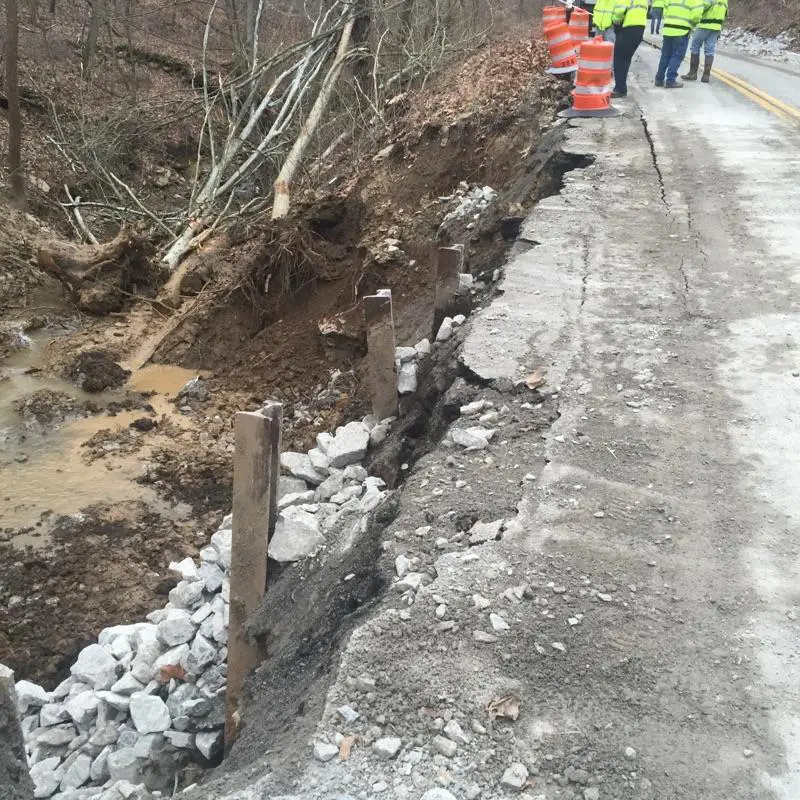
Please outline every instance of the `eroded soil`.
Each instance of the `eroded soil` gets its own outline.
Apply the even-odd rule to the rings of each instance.
[[[183,288],[188,297],[176,313],[148,300],[130,305],[122,314],[81,319],[75,330],[52,339],[36,368],[44,378],[80,384],[80,353],[97,351],[132,374],[126,383],[95,396],[58,390],[36,411],[37,398],[19,397],[19,413],[0,444],[0,531],[0,658],[21,676],[52,685],[62,675],[73,655],[105,625],[135,619],[163,603],[172,583],[167,572],[168,561],[194,554],[230,507],[234,413],[274,398],[284,402],[284,447],[308,448],[316,435],[368,410],[363,371],[364,336],[359,298],[386,286],[394,291],[398,344],[411,344],[432,333],[432,257],[438,245],[465,242],[469,268],[478,280],[473,303],[490,294],[493,276],[513,238],[513,221],[541,197],[556,191],[567,165],[559,153],[559,131],[545,134],[565,90],[561,83],[541,76],[544,53],[525,42],[507,40],[485,50],[397,112],[376,152],[355,167],[342,157],[326,166],[336,190],[328,196],[305,195],[288,222],[232,231],[193,256]],[[499,193],[477,219],[472,215],[441,223],[473,186],[490,186]],[[203,393],[178,396],[182,384],[201,373]],[[25,428],[25,408],[39,420],[36,434]]]

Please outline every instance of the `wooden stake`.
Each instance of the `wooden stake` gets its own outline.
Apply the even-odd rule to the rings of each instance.
[[[268,543],[274,533],[278,511],[278,488],[280,472],[280,463],[282,420],[282,403],[271,401],[264,405],[261,412],[271,421],[270,440],[270,488],[269,507],[270,511],[267,538]]]
[[[460,244],[452,247],[443,247],[438,249],[436,266],[434,308],[434,327],[431,338],[435,339],[440,325],[452,303],[459,287],[459,276],[463,270],[464,262],[464,245]]]
[[[395,357],[395,338],[391,290],[385,289],[372,296],[366,296],[364,300],[365,318],[367,327],[368,365],[373,413],[379,420],[398,414],[397,375]]]
[[[266,589],[268,533],[275,520],[278,475],[277,462],[279,456],[280,426],[282,416],[280,404],[270,404],[265,411],[236,413],[235,436],[232,541],[227,681],[226,747],[232,743],[238,722],[238,711],[245,678],[267,657],[263,642],[252,640],[246,629],[247,619],[260,607]]]

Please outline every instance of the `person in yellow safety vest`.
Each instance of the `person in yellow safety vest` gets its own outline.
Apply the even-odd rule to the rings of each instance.
[[[613,43],[616,39],[615,30],[612,18],[614,10],[617,4],[617,0],[598,0],[594,8],[593,17],[595,28],[605,41]]]
[[[683,84],[678,81],[678,71],[688,49],[690,32],[701,22],[705,0],[667,0],[664,13],[662,47],[660,59],[655,78],[655,85],[670,88],[682,88]]]
[[[627,97],[627,78],[633,57],[643,39],[647,21],[648,0],[618,0],[612,13],[612,21],[616,29],[616,36],[613,65],[615,84],[612,97]]]
[[[703,48],[705,52],[704,68],[701,82],[709,83],[717,43],[728,14],[728,0],[704,0],[703,18],[692,36],[690,47],[690,68],[688,73],[681,77],[685,80],[696,82],[700,63],[700,52]]]
[[[655,35],[660,34],[664,8],[667,0],[652,0],[650,12],[651,22],[651,35]]]

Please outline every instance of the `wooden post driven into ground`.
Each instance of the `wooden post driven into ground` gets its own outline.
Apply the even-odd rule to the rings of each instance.
[[[391,290],[385,289],[374,295],[364,297],[364,306],[367,331],[368,367],[373,413],[379,420],[398,415],[397,375],[395,357],[395,338]]]
[[[232,743],[238,722],[238,707],[246,676],[267,657],[262,642],[253,641],[247,633],[246,622],[261,604],[266,588],[268,536],[274,528],[277,511],[277,492],[282,406],[274,402],[258,412],[241,412],[236,414],[233,492],[233,510],[227,684],[226,747]]]
[[[434,328],[432,333],[434,338],[455,297],[459,287],[459,276],[463,270],[464,264],[464,245],[460,244],[452,247],[442,247],[438,249],[435,269],[434,284]]]
[[[270,430],[270,484],[268,534],[268,542],[274,533],[278,511],[278,480],[280,473],[280,464],[282,417],[283,407],[281,403],[270,401],[262,408],[261,413],[270,419],[271,423]]]

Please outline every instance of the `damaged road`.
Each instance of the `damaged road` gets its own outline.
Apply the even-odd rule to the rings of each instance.
[[[800,136],[793,126],[760,111],[722,86],[671,94],[640,88],[620,119],[576,122],[567,130],[566,151],[595,161],[566,175],[563,192],[540,203],[523,225],[521,239],[536,244],[511,256],[497,300],[468,322],[462,354],[461,412],[453,430],[483,427],[486,443],[466,450],[452,432],[415,464],[390,513],[377,520],[339,565],[338,586],[353,580],[352,561],[377,562],[373,596],[337,637],[312,638],[289,679],[279,638],[250,685],[254,698],[230,757],[193,797],[343,797],[439,800],[487,798],[701,798],[796,798],[799,793],[796,601],[798,432],[793,418],[798,384],[797,309],[790,287],[797,278],[796,183],[791,176]],[[298,579],[294,594],[267,601],[256,628],[295,627],[309,587]],[[518,385],[535,370],[547,381],[536,393]],[[643,87],[653,66],[648,62],[636,76]]]

